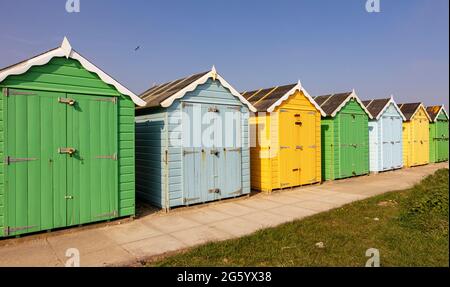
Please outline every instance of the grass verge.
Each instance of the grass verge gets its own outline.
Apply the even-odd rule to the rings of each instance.
[[[263,230],[242,238],[207,244],[190,249],[182,253],[148,263],[147,266],[364,266],[368,258],[365,254],[367,249],[374,248],[379,249],[381,266],[449,266],[448,201],[448,191],[449,169],[442,169],[425,179],[419,184],[407,190],[392,192],[354,203],[304,219]],[[323,242],[323,249],[316,246],[318,242]]]

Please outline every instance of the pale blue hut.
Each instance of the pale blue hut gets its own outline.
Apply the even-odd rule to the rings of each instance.
[[[136,110],[136,189],[138,197],[152,204],[167,210],[173,207],[196,204],[243,195],[250,193],[249,111],[257,111],[250,103],[217,73],[214,67],[211,71],[197,74],[152,87],[140,96],[147,103],[145,107]]]
[[[369,144],[370,166],[370,171],[375,173],[402,168],[403,167],[402,150],[402,122],[406,119],[392,97],[385,99],[378,99],[366,101],[363,102],[367,109],[371,114],[373,119],[369,121]]]

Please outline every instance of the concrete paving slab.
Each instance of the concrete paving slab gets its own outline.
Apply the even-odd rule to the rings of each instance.
[[[163,234],[163,232],[159,230],[148,225],[142,223],[138,221],[135,221],[130,223],[113,226],[106,227],[98,230],[103,234],[114,241],[115,243],[120,244],[128,243],[130,242],[137,241],[151,237],[158,236]]]
[[[206,224],[230,218],[232,215],[215,210],[206,208],[207,209],[196,210],[191,212],[187,212],[183,214],[183,217],[189,220],[191,220],[201,224]]]
[[[232,235],[225,232],[219,229],[209,226],[200,226],[172,233],[171,235],[188,246],[193,246],[205,243],[214,241],[225,240],[233,237]]]
[[[263,228],[262,224],[258,223],[248,220],[241,218],[236,217],[217,222],[207,225],[214,228],[215,228],[232,235],[235,237],[238,237],[253,233],[258,230]]]
[[[263,196],[262,199],[272,201],[283,205],[284,204],[290,204],[301,201],[301,199],[297,197],[293,196],[289,196],[294,192],[288,192],[284,194],[276,194],[272,196],[270,195]]]
[[[243,216],[250,213],[257,211],[256,209],[240,204],[244,201],[248,201],[251,199],[246,199],[241,202],[237,203],[231,202],[211,206],[212,209],[233,216],[233,217],[238,216]]]
[[[259,224],[264,228],[265,227],[273,227],[281,224],[286,222],[286,218],[270,212],[268,211],[257,211],[246,216],[246,219],[255,222]]]
[[[308,200],[310,201],[304,201],[297,203],[293,204],[294,206],[319,212],[332,209],[336,207],[334,204],[312,200]]]
[[[163,232],[164,233],[170,233],[183,230],[201,225],[199,223],[189,219],[185,218],[180,214],[169,215],[165,216],[157,216],[150,219],[151,220],[142,221],[144,224]]]
[[[14,244],[6,246],[2,246],[0,249],[0,267],[55,267],[63,265],[56,255],[53,251],[51,247],[45,239],[38,240],[29,242],[25,242],[18,244]]]
[[[103,249],[87,254],[80,254],[80,267],[103,267],[113,265],[119,262],[126,263],[131,262],[137,260],[134,256],[121,247],[119,246],[116,246],[108,248]]]
[[[150,256],[159,255],[172,251],[185,248],[188,246],[182,242],[171,235],[166,234],[159,236],[153,237],[121,245],[121,247],[133,255],[137,260],[141,260]]]
[[[254,198],[256,199],[246,200],[242,201],[237,204],[242,205],[255,209],[256,210],[264,210],[274,208],[282,205],[282,203],[277,202],[270,200],[262,198]]]
[[[284,221],[291,221],[309,216],[316,213],[316,211],[299,207],[302,203],[296,203],[296,205],[290,205],[284,206],[281,208],[277,208],[271,209],[267,212],[281,216],[286,220]]]

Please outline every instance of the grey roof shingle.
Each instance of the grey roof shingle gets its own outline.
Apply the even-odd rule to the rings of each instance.
[[[352,93],[353,92],[344,92],[346,93],[331,94],[327,95],[317,96],[314,99],[316,102],[322,109],[326,114],[326,116],[331,116],[336,110]]]
[[[258,111],[265,111],[270,108],[270,107],[287,93],[294,88],[298,84],[290,84],[292,85],[287,85],[274,87],[265,89],[241,93],[243,97],[247,99]]]
[[[384,107],[388,104],[391,99],[389,98],[385,99],[378,99],[363,101],[363,103],[367,110],[369,111],[373,118],[377,118],[382,111],[383,111]]]

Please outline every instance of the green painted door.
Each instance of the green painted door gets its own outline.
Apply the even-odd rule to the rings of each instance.
[[[72,155],[67,155],[67,225],[74,225],[114,218],[118,216],[117,188],[118,184],[117,173],[117,107],[113,97],[96,97],[85,95],[78,95],[68,94],[67,98],[75,101],[74,106],[67,106],[67,147],[72,148],[77,151]]]
[[[7,159],[6,163],[7,209],[7,225],[5,234],[15,235],[66,226],[66,158],[58,156],[58,148],[66,145],[66,106],[58,103],[57,99],[65,94],[47,92],[19,90],[10,90],[7,99],[7,131],[6,143]]]
[[[7,159],[6,178],[8,212],[6,216],[7,228],[6,234],[11,236],[107,219],[117,216],[117,162],[116,158],[117,148],[117,105],[110,98],[106,98],[39,91],[21,90],[9,90],[6,110],[8,122],[6,144]],[[63,99],[71,99],[75,101],[74,105],[65,104]],[[65,153],[67,148],[74,148],[74,154]]]
[[[346,114],[344,113],[340,115],[340,155],[339,159],[340,163],[340,171],[336,178],[341,178],[348,177],[352,176],[353,168],[353,162],[354,150],[353,143],[354,139],[353,119],[351,114]]]
[[[437,120],[436,125],[436,138],[438,138],[437,143],[437,148],[435,151],[436,155],[436,159],[438,162],[447,161],[448,159],[449,145],[449,141],[448,143],[449,138],[448,121]]]

